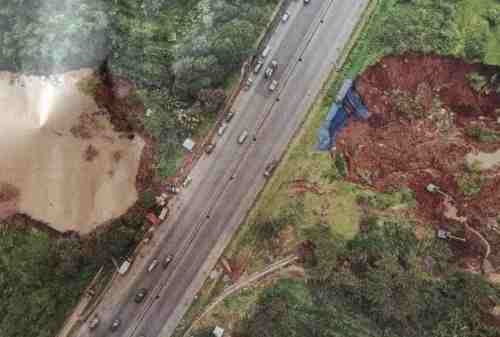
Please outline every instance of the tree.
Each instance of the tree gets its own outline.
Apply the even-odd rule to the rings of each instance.
[[[213,53],[217,58],[219,64],[227,70],[234,70],[247,57],[252,54],[254,50],[253,45],[256,34],[256,28],[248,21],[241,19],[235,19],[223,25],[217,30],[212,38]]]
[[[225,93],[223,89],[201,89],[198,93],[197,97],[200,103],[203,110],[210,113],[215,112],[222,107],[226,97]]]
[[[87,66],[95,66],[101,63],[109,52],[107,34],[109,22],[107,14],[107,4],[101,0],[92,1],[88,0],[81,1],[77,0],[66,1],[63,6],[59,1],[53,0],[43,2],[23,1],[10,2],[0,13],[0,21],[5,23],[0,31],[3,38],[3,47],[0,51],[0,65],[5,64],[12,70],[42,73],[49,73]]]
[[[70,237],[66,238],[60,238],[56,240],[53,244],[52,250],[53,260],[56,261],[57,267],[61,272],[62,276],[74,275],[78,272],[81,266],[83,253],[82,246],[77,237]]]

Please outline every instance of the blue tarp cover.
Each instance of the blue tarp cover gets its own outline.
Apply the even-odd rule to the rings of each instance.
[[[337,103],[333,103],[329,111],[325,120],[320,127],[318,134],[319,142],[318,146],[320,150],[327,151],[336,145],[336,136],[347,124],[349,118],[353,116],[358,119],[368,119],[368,108],[363,103],[361,98],[354,88],[352,80],[346,80],[343,85],[344,88],[346,84],[350,86],[341,102]]]

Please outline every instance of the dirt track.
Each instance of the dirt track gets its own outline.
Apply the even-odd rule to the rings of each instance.
[[[84,95],[77,89],[76,82],[90,74],[90,69],[63,74],[59,83],[32,76],[24,76],[17,78],[11,73],[0,72],[0,99],[3,127],[0,139],[0,183],[7,183],[20,190],[16,204],[0,205],[0,216],[6,216],[16,212],[24,213],[37,220],[47,223],[58,231],[73,230],[84,234],[88,233],[107,220],[120,216],[137,200],[135,181],[144,142],[139,136],[129,139],[122,134],[115,132],[107,117],[98,108],[93,98]]]
[[[352,122],[341,133],[336,146],[346,156],[349,168],[349,179],[382,191],[408,186],[415,191],[417,202],[416,216],[423,223],[430,223],[437,227],[444,227],[467,236],[475,236],[464,232],[464,226],[455,220],[445,216],[442,196],[425,191],[426,184],[434,183],[453,198],[459,216],[464,216],[470,225],[482,232],[493,246],[493,255],[498,253],[500,238],[491,228],[499,225],[500,207],[500,165],[485,165],[472,168],[465,158],[478,153],[490,153],[500,149],[500,140],[482,142],[470,136],[468,132],[470,127],[487,129],[493,132],[500,132],[500,93],[478,94],[469,83],[465,75],[476,72],[489,76],[500,72],[499,68],[467,64],[457,59],[432,56],[405,55],[398,57],[386,57],[379,63],[369,68],[357,81],[357,87],[370,112],[368,123]],[[471,244],[463,245],[457,249],[468,255],[479,255],[481,250],[472,237]],[[464,181],[476,181],[481,190],[466,194],[463,187]],[[492,257],[497,260],[496,265],[500,264],[500,257]]]

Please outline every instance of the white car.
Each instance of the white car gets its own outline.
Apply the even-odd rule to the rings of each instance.
[[[278,86],[278,82],[275,80],[273,80],[269,86],[269,91],[273,92],[277,87]]]
[[[154,259],[149,266],[148,265],[147,271],[150,272],[155,269],[158,264],[159,260],[158,262],[158,259]]]
[[[262,59],[259,59],[256,64],[254,70],[254,74],[258,74],[263,66],[264,63]]]
[[[248,136],[248,130],[244,130],[238,138],[237,142],[241,145],[242,144],[243,144]]]
[[[290,16],[289,12],[287,10],[282,16],[281,20],[283,21],[281,22],[287,22]]]
[[[227,127],[227,124],[226,123],[222,123],[217,132],[218,135],[221,136],[223,135]]]

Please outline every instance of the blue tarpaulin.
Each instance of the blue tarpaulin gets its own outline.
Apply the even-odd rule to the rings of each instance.
[[[362,101],[360,96],[355,89],[352,80],[345,80],[342,87],[342,97],[337,95],[337,102],[333,103],[329,111],[325,120],[322,124],[318,132],[319,144],[318,146],[320,150],[327,151],[336,145],[336,137],[340,130],[341,130],[347,125],[348,119],[352,116],[359,119],[367,119],[369,114],[367,108]]]

